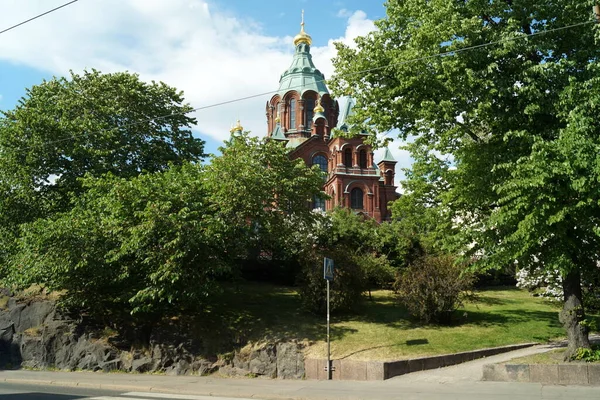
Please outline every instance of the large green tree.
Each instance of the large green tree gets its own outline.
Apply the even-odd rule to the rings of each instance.
[[[421,179],[426,183],[418,194],[451,215],[451,221],[459,228],[462,251],[477,259],[480,268],[498,268],[517,261],[520,268],[540,267],[559,270],[563,277],[564,307],[560,315],[569,337],[569,355],[578,347],[589,347],[580,283],[581,276],[598,267],[600,255],[600,214],[598,185],[600,178],[600,126],[597,121],[600,102],[599,33],[592,10],[593,0],[465,0],[390,0],[386,3],[387,17],[377,22],[377,31],[357,40],[357,49],[338,44],[339,53],[334,62],[337,72],[332,85],[337,92],[352,93],[357,99],[355,118],[378,130],[400,129],[402,138],[415,137],[410,147],[416,160],[416,175],[410,180]],[[440,163],[440,159],[449,156],[448,162]]]
[[[69,193],[81,193],[82,187],[78,180],[86,174],[97,176],[110,172],[117,176],[132,177],[144,171],[151,172],[165,170],[169,164],[180,164],[185,161],[199,161],[203,156],[203,141],[192,136],[190,128],[197,121],[188,115],[192,108],[185,103],[181,92],[161,82],[148,83],[141,81],[138,75],[125,72],[106,74],[93,70],[80,75],[73,73],[67,78],[53,78],[29,89],[13,110],[0,112],[0,218],[15,221],[28,221],[68,207]]]
[[[281,259],[290,257],[300,249],[294,238],[296,234],[312,224],[320,216],[310,210],[310,203],[315,196],[326,196],[321,192],[322,176],[317,166],[309,167],[300,159],[291,160],[288,155],[288,150],[278,142],[266,138],[260,139],[240,132],[234,134],[220,149],[221,155],[212,159],[206,170],[206,186],[210,194],[211,205],[221,218],[215,221],[218,225],[219,239],[230,256],[236,258],[247,258],[253,255],[261,255]]]
[[[108,174],[101,177],[87,177],[82,181],[83,193],[73,198],[71,209],[21,226],[21,236],[17,242],[17,250],[10,260],[9,272],[5,282],[13,286],[23,288],[33,284],[40,284],[48,290],[62,292],[61,300],[72,309],[83,310],[117,324],[129,319],[131,313],[138,320],[150,324],[158,319],[185,311],[202,309],[210,295],[218,288],[215,279],[229,273],[229,267],[219,258],[220,248],[211,229],[213,218],[204,186],[201,166],[188,163],[163,172],[147,173],[131,178],[123,178]]]

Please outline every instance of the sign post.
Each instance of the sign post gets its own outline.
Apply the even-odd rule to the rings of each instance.
[[[326,369],[328,378],[328,380],[332,380],[332,367],[330,351],[330,283],[333,279],[334,273],[334,263],[333,259],[328,258],[324,257],[324,278],[327,282],[327,365]]]

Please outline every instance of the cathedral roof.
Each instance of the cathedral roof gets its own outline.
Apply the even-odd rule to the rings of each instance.
[[[353,108],[356,102],[352,97],[347,97],[347,100],[342,110],[341,111],[337,126],[336,128],[340,129],[347,132],[351,126],[347,121],[348,117],[354,114]]]
[[[385,151],[383,159],[379,162],[384,162],[382,161],[389,162],[397,162],[393,156],[391,152],[388,147],[385,147]]]
[[[325,83],[325,77],[314,65],[310,51],[311,38],[304,30],[304,23],[302,20],[301,28],[301,32],[294,38],[295,52],[291,65],[280,77],[278,94],[283,97],[287,92],[294,90],[302,94],[309,90],[315,91],[320,95],[329,93]]]
[[[278,122],[270,137],[274,140],[277,140],[284,141],[288,140],[285,135],[279,123]]]

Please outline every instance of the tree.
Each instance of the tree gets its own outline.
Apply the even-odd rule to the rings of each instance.
[[[558,269],[562,276],[565,301],[561,317],[569,338],[568,358],[579,347],[589,347],[580,283],[582,274],[598,268],[600,236],[599,179],[598,154],[600,139],[597,117],[600,105],[598,27],[594,25],[593,2],[576,0],[549,1],[531,0],[454,1],[390,0],[387,4],[387,17],[377,22],[378,30],[358,40],[356,50],[338,43],[338,55],[334,62],[337,72],[332,85],[335,91],[353,94],[357,100],[355,119],[377,130],[399,129],[401,138],[415,137],[411,147],[419,169],[411,181],[422,178],[434,188],[442,184],[448,187],[432,196],[436,205],[448,211],[458,231],[457,241],[466,257],[475,257],[479,268],[498,268],[517,262],[520,268]],[[441,157],[449,157],[445,167],[439,170]]]
[[[163,172],[147,173],[131,178],[116,177],[110,173],[98,178],[88,177],[82,181],[83,194],[73,199],[73,206],[69,211],[60,213],[22,225],[22,234],[10,266],[7,282],[20,288],[39,283],[49,290],[61,292],[61,301],[71,309],[88,312],[113,324],[120,324],[131,319],[151,325],[158,320],[187,311],[197,311],[207,304],[211,295],[220,287],[215,279],[228,275],[230,268],[220,257],[220,248],[211,229],[214,219],[203,182],[202,167],[188,163]]]
[[[218,239],[228,255],[233,259],[263,256],[281,260],[297,254],[299,246],[292,238],[300,231],[305,232],[319,216],[311,211],[309,204],[315,196],[325,196],[321,191],[322,181],[321,171],[315,166],[309,167],[300,159],[291,160],[288,155],[288,150],[278,142],[266,138],[260,139],[245,133],[233,134],[220,150],[222,154],[212,159],[206,170],[206,186],[209,193],[211,206],[219,217],[215,222]]]
[[[199,161],[203,156],[203,141],[193,137],[190,128],[197,121],[187,115],[193,108],[184,102],[182,93],[161,82],[144,83],[138,75],[125,72],[105,74],[92,70],[79,75],[74,73],[68,78],[53,78],[29,89],[14,110],[0,112],[0,216],[3,226],[7,220],[25,222],[58,211],[64,211],[69,203],[69,193],[80,193],[83,189],[78,179],[85,175],[98,176],[110,172],[116,176],[129,177],[145,172],[164,171],[170,164],[178,165],[186,161]],[[21,204],[23,209],[17,209],[15,203]]]
[[[377,234],[378,224],[372,219],[368,219],[345,208],[336,208],[326,214],[325,218],[319,221],[318,225],[313,226],[311,230],[312,235],[304,241],[303,252],[299,255],[304,267],[298,278],[300,296],[304,307],[313,312],[321,313],[326,309],[326,288],[323,278],[323,257],[333,258],[335,265],[335,275],[331,287],[331,311],[347,311],[352,309],[361,301],[363,293],[370,290],[373,286],[380,286],[393,282],[394,272],[390,266],[386,256],[380,253]]]

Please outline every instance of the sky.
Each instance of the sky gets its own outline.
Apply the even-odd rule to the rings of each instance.
[[[106,73],[121,71],[136,72],[145,81],[162,81],[183,91],[186,99],[194,108],[277,90],[280,74],[290,66],[294,49],[292,39],[300,30],[301,9],[305,11],[305,30],[313,39],[311,50],[314,62],[327,78],[333,74],[331,59],[335,56],[334,40],[352,45],[355,38],[375,29],[374,21],[385,16],[384,0],[285,0],[80,0],[73,4],[0,35],[0,110],[12,109],[25,93],[25,89],[55,76],[68,76],[70,69],[76,73],[93,68]],[[206,141],[206,151],[212,153],[230,136],[229,130],[239,118],[245,130],[261,136],[266,134],[265,104],[270,95],[201,110],[194,114],[198,121],[193,133]],[[67,0],[1,0],[0,31],[67,2]],[[396,184],[402,175],[401,168],[409,167],[411,161],[407,152],[399,149],[400,144],[397,140],[389,146],[398,161]],[[381,159],[382,150],[377,150],[375,160]]]

